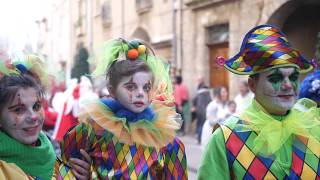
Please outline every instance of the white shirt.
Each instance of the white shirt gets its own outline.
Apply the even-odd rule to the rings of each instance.
[[[240,94],[237,95],[234,100],[236,104],[236,115],[240,115],[250,104],[251,103],[253,98],[254,98],[254,94],[250,91],[244,96],[243,96]]]

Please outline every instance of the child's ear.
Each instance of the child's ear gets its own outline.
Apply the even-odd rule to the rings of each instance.
[[[115,89],[111,86],[107,86],[107,88],[111,97],[115,97]]]
[[[256,79],[252,78],[254,77],[249,77],[248,80],[248,86],[250,90],[254,93],[255,93],[256,89]]]

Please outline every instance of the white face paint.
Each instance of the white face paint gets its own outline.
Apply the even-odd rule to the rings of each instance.
[[[13,101],[7,103],[4,107],[1,114],[0,125],[1,129],[5,132],[10,136],[20,142],[24,144],[32,144],[36,142],[43,125],[44,119],[44,113],[42,105],[40,100],[35,89],[33,88],[28,88],[24,89],[19,89],[14,97]]]
[[[296,101],[296,99],[298,92],[298,78],[299,74],[295,68],[291,67],[285,67],[281,68],[273,69],[266,72],[260,73],[258,78],[255,82],[255,89],[253,89],[256,99],[269,113],[277,115],[282,115],[286,114],[288,110],[290,110]]]
[[[135,73],[131,76],[123,77],[119,83],[115,90],[115,99],[119,101],[122,105],[132,112],[139,113],[143,111],[148,107],[150,103],[149,101],[150,91],[152,87],[152,77],[151,73],[145,72],[138,72],[136,73]]]

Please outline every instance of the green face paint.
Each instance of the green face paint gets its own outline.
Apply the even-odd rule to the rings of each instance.
[[[269,82],[270,82],[273,88],[276,92],[280,90],[280,88],[281,84],[284,79],[283,75],[282,74],[279,70],[280,69],[275,69],[274,73],[273,73],[267,77]]]
[[[299,74],[296,69],[289,77],[289,79],[293,87],[294,91],[297,91],[299,85],[298,81],[299,77]]]

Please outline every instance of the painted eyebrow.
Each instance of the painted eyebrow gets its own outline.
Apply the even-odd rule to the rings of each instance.
[[[25,107],[25,104],[21,103],[13,105],[9,107],[8,106],[8,110],[12,110],[18,107]],[[41,100],[37,100],[33,105],[37,104],[41,104]]]
[[[8,110],[12,110],[18,107],[25,107],[25,105],[23,104],[18,103],[20,104],[13,105],[9,107],[8,106]]]
[[[298,76],[300,74],[296,71],[295,71],[289,76]]]
[[[280,73],[276,72],[267,76],[268,78],[277,77],[282,77],[284,76]]]
[[[133,81],[133,77],[131,77],[128,82],[124,83],[124,85],[131,84],[135,83]]]
[[[132,82],[128,82],[123,85],[127,85],[136,84]]]

